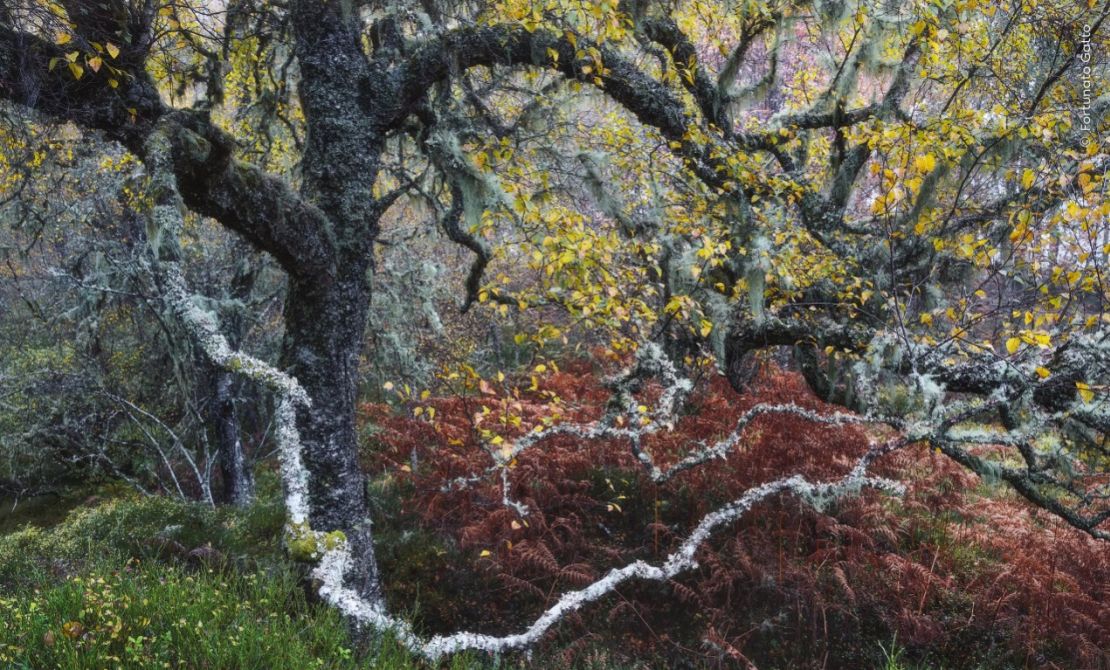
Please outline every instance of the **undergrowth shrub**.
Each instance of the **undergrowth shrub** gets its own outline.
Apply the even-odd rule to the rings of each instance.
[[[668,584],[629,585],[602,603],[574,615],[552,636],[569,659],[580,648],[616,644],[631,658],[761,667],[879,667],[885,662],[881,644],[895,639],[906,658],[943,667],[1110,668],[1110,554],[1104,546],[1023,503],[1007,490],[983,482],[922,444],[883,458],[875,472],[907,482],[908,494],[898,501],[870,491],[817,512],[789,498],[766,502],[699,552],[700,570]],[[589,366],[580,362],[544,379],[543,391],[519,391],[506,402],[487,389],[477,395],[427,399],[419,418],[376,403],[362,407],[363,420],[375,427],[365,459],[389,505],[378,520],[378,532],[387,539],[409,534],[409,547],[389,539],[381,560],[392,607],[403,609],[418,599],[421,624],[427,632],[447,632],[462,627],[494,633],[517,631],[566,590],[582,587],[613,567],[638,559],[660,562],[705,514],[754,485],[796,472],[818,480],[839,477],[867,449],[871,428],[825,426],[787,415],[763,415],[752,423],[736,453],[658,486],[643,475],[624,443],[552,437],[521,455],[511,470],[511,496],[531,509],[524,518],[501,503],[501,481],[493,475],[474,485],[445,490],[446,481],[481,472],[493,463],[482,442],[481,426],[515,414],[522,422],[502,421],[498,432],[520,435],[542,419],[552,393],[560,398],[562,420],[580,422],[599,418],[608,395]],[[674,430],[647,437],[645,446],[663,466],[676,461],[698,443],[723,438],[743,411],[760,402],[792,402],[824,413],[835,410],[814,397],[798,375],[773,371],[760,377],[754,392],[738,396],[719,378],[704,383]]]
[[[325,607],[308,605],[296,577],[284,569],[263,574],[222,573],[211,569],[187,572],[181,567],[131,559],[116,570],[103,566],[60,580],[43,581],[34,591],[0,598],[0,665],[7,668],[162,668],[166,667],[213,668],[358,668],[345,627],[338,614]]]
[[[382,670],[410,670],[427,667],[390,638],[353,640],[336,610],[316,601],[304,582],[303,567],[286,560],[279,546],[285,515],[272,476],[263,473],[260,500],[246,509],[213,509],[169,499],[129,497],[90,502],[53,527],[41,528],[29,525],[0,537],[0,668],[13,670],[131,668],[194,668],[270,670],[324,668],[374,668]],[[447,664],[452,669],[511,667],[462,655]]]
[[[132,558],[156,558],[186,563],[223,563],[250,561],[260,557],[279,558],[285,512],[278,497],[267,496],[244,510],[229,508],[213,509],[204,505],[186,503],[163,497],[140,497],[132,495],[93,502],[71,511],[62,523],[46,529],[28,525],[14,532],[0,536],[0,585],[14,588],[44,573],[63,576],[78,572],[91,557],[111,558],[117,562]]]

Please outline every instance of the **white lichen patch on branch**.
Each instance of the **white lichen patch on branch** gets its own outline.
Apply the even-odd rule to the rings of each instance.
[[[188,288],[180,262],[173,253],[164,253],[165,246],[178,239],[184,227],[184,204],[178,191],[172,167],[171,144],[163,124],[152,133],[145,144],[143,161],[149,172],[149,191],[154,204],[151,214],[151,223],[156,234],[149,236],[153,259],[152,272],[161,285],[163,299],[203,351],[215,365],[244,376],[268,388],[278,396],[276,414],[276,437],[279,447],[282,480],[285,488],[285,502],[291,525],[305,524],[308,520],[308,473],[302,461],[300,437],[296,424],[296,407],[310,407],[310,398],[295,378],[256,358],[233,349],[219,330],[216,316],[200,307]]]
[[[732,431],[728,436],[714,444],[695,451],[674,464],[664,472],[653,473],[652,479],[658,483],[666,482],[681,472],[715,459],[723,459],[738,446],[746,428],[758,417],[767,414],[789,414],[814,423],[836,426],[870,424],[876,421],[866,417],[840,412],[824,415],[791,403],[781,404],[759,404],[752,407],[739,417]]]
[[[848,475],[838,480],[813,483],[799,475],[782,478],[748,490],[739,498],[702,518],[684,542],[658,566],[639,561],[614,569],[584,588],[565,593],[522,632],[501,637],[471,632],[461,632],[424,639],[414,634],[409,625],[372,606],[343,584],[343,574],[350,557],[345,543],[336,550],[327,552],[313,572],[313,577],[321,582],[320,595],[350,619],[379,631],[389,631],[410,651],[434,661],[447,655],[469,650],[497,653],[534,646],[552,628],[570,613],[610,595],[623,583],[632,580],[664,582],[697,567],[696,552],[716,531],[741,518],[757,504],[777,494],[792,493],[812,506],[870,487],[900,496],[905,490],[899,482],[867,476],[868,467],[880,456],[909,443],[904,439],[872,449],[856,463]]]
[[[692,383],[681,376],[661,348],[655,342],[647,342],[638,348],[634,364],[606,381],[613,393],[606,413],[597,421],[575,424],[558,424],[542,430],[534,430],[513,441],[503,450],[489,452],[495,463],[482,473],[453,479],[442,487],[444,492],[469,487],[497,471],[502,481],[502,504],[513,509],[522,516],[528,515],[528,507],[510,497],[509,469],[519,456],[542,441],[559,436],[571,437],[579,441],[610,439],[628,440],[631,452],[654,483],[665,483],[681,473],[713,460],[725,458],[740,445],[745,430],[757,417],[768,414],[788,414],[814,423],[836,426],[884,423],[884,420],[841,412],[824,414],[790,403],[755,405],[740,416],[729,435],[713,444],[703,444],[666,469],[660,468],[649,451],[643,445],[643,439],[664,429],[673,429],[683,401],[692,389]],[[652,409],[641,405],[632,392],[632,387],[648,378],[657,378],[662,385],[662,390]]]

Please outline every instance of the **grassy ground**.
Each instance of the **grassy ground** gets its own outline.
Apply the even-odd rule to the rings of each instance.
[[[54,526],[40,527],[56,520],[52,511],[44,517],[22,515],[23,526],[0,537],[0,668],[25,669],[179,668],[248,669],[370,668],[396,670],[426,667],[388,639],[356,644],[336,612],[308,597],[295,565],[282,558],[279,541],[284,516],[275,503],[263,501],[244,511],[214,510],[163,499],[116,498],[75,510]],[[522,667],[527,659],[494,659],[459,656],[445,666],[458,670]],[[580,667],[617,668],[596,654],[581,661]]]

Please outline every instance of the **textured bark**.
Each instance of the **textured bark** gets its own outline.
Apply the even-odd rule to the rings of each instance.
[[[244,449],[242,439],[243,430],[239,408],[243,385],[232,371],[211,364],[215,369],[212,377],[213,393],[212,422],[215,430],[222,484],[222,501],[237,506],[246,506],[254,498],[254,480],[251,466]],[[228,295],[230,309],[224,309],[220,320],[229,345],[237,349],[241,347],[247,331],[245,315],[241,306],[249,303],[257,276],[258,267],[252,251],[246,243],[240,241],[235,244],[235,251],[238,261],[229,285]]]
[[[291,280],[286,303],[286,334],[283,344],[283,368],[300,382],[312,400],[312,407],[297,414],[305,464],[310,474],[310,526],[319,531],[343,530],[351,543],[353,559],[348,571],[348,584],[370,602],[381,604],[381,591],[373,548],[365,478],[358,464],[358,446],[355,422],[355,389],[370,296],[365,262],[347,266],[335,282],[323,282],[312,278]]]
[[[737,392],[744,392],[752,376],[752,358],[759,349],[775,346],[795,347],[795,357],[808,383],[818,396],[827,399],[832,393],[832,386],[821,364],[819,352],[827,346],[861,352],[866,347],[874,333],[873,329],[861,324],[842,324],[830,321],[823,323],[786,319],[771,316],[760,320],[746,319],[734,324],[726,336],[724,366],[726,378]]]
[[[372,245],[381,211],[372,191],[378,173],[383,140],[380,128],[366,114],[362,92],[370,87],[369,63],[360,48],[356,27],[345,3],[306,0],[292,4],[297,56],[302,76],[299,92],[306,119],[307,137],[303,161],[303,195],[328,217],[327,231],[338,261],[333,275],[311,274],[291,277],[285,310],[286,332],[283,348],[283,367],[297,379],[312,399],[312,408],[297,412],[305,463],[310,475],[310,522],[315,531],[343,530],[350,542],[351,556],[346,575],[347,584],[375,607],[383,606],[368,509],[366,479],[359,466],[355,413],[355,393],[369,305]]]
[[[222,500],[236,506],[245,506],[253,499],[254,489],[253,477],[242,445],[240,424],[234,401],[235,378],[231,373],[222,370],[216,373],[213,417],[216,430],[222,483]]]

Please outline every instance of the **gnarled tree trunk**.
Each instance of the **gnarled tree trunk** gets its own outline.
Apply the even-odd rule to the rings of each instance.
[[[283,344],[283,368],[296,377],[312,399],[312,407],[299,411],[298,422],[305,463],[310,473],[310,503],[312,528],[323,531],[342,530],[350,540],[354,562],[348,570],[348,583],[371,602],[381,603],[381,591],[374,554],[365,478],[358,464],[358,445],[355,421],[355,395],[370,293],[365,261],[351,263],[335,278],[291,278],[286,305],[286,332]]]

